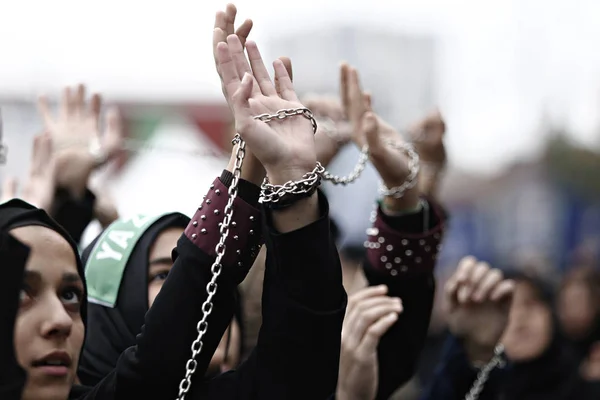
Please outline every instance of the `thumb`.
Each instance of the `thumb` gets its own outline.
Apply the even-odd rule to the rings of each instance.
[[[368,146],[371,151],[376,151],[382,147],[381,140],[379,134],[379,128],[377,118],[373,112],[367,112],[363,117],[362,123],[363,129],[365,133],[366,141]]]

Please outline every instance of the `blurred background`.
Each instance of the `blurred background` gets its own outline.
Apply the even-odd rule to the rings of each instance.
[[[338,89],[338,65],[344,59],[357,66],[373,96],[375,109],[401,130],[436,106],[446,118],[449,162],[440,197],[451,211],[451,224],[440,262],[441,271],[469,252],[490,261],[533,262],[558,272],[574,262],[593,262],[599,254],[600,216],[600,185],[595,178],[600,170],[600,53],[598,49],[600,2],[592,0],[567,1],[559,0],[456,0],[372,0],[364,3],[333,0],[286,2],[271,0],[238,0],[239,20],[250,17],[256,22],[251,37],[259,43],[267,60],[286,54],[294,61],[294,80],[300,92],[336,93]],[[127,1],[107,0],[99,2],[29,0],[16,2],[3,1],[0,13],[0,101],[4,122],[4,142],[9,146],[8,163],[0,168],[1,176],[25,177],[33,136],[42,127],[33,102],[40,92],[56,99],[63,85],[81,82],[104,95],[108,103],[118,105],[124,116],[127,134],[147,144],[147,149],[126,154],[115,167],[96,176],[96,184],[113,194],[122,215],[175,209],[191,215],[203,190],[224,165],[223,151],[230,131],[230,117],[222,97],[212,57],[211,40],[214,15],[226,2],[213,0]],[[328,192],[347,245],[362,243],[376,186],[374,171],[369,171],[357,184]],[[348,147],[331,168],[343,174],[353,167],[358,152]],[[197,185],[185,185],[181,170],[197,178]],[[87,237],[93,238],[100,228],[92,226]]]

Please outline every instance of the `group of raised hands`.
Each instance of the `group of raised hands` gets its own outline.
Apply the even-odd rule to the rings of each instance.
[[[53,113],[46,96],[41,96],[38,101],[38,109],[43,122],[43,132],[34,137],[29,171],[20,191],[16,178],[4,179],[2,190],[2,202],[15,197],[19,197],[51,213],[57,189],[62,189],[75,199],[84,197],[92,172],[116,156],[122,147],[123,131],[119,114],[115,108],[109,109],[102,118],[101,110],[102,102],[100,95],[94,94],[90,100],[86,99],[86,89],[84,85],[78,85],[75,89],[68,87],[64,89],[57,114]],[[105,227],[118,217],[116,208],[105,191],[98,191],[94,212],[96,217]]]

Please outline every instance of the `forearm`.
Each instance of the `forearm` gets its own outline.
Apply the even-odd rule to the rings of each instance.
[[[136,347],[121,358],[117,367],[118,386],[125,391],[144,383],[153,397],[175,397],[179,382],[185,375],[185,364],[192,354],[191,345],[198,335],[197,326],[203,315],[203,304],[207,297],[207,286],[213,275],[217,244],[220,238],[219,225],[224,221],[224,210],[228,200],[228,186],[234,177],[226,170],[221,177],[215,180],[177,245],[175,263],[158,296],[146,316],[142,332],[138,337]],[[225,242],[225,252],[219,262],[221,266],[217,289],[212,301],[212,311],[208,318],[208,329],[202,340],[203,344],[201,354],[196,357],[197,365],[193,380],[200,381],[203,377],[211,358],[232,318],[235,306],[235,289],[246,275],[255,258],[261,243],[262,234],[260,213],[256,206],[258,188],[246,181],[240,181],[238,198],[233,202],[233,213],[228,236]]]
[[[257,346],[260,377],[271,382],[263,382],[278,394],[275,398],[300,399],[325,398],[335,390],[339,360],[340,334],[345,310],[346,298],[343,288],[339,258],[329,232],[328,205],[324,196],[318,195],[320,217],[314,222],[299,229],[286,233],[277,232],[271,224],[266,238],[267,256],[264,290],[268,301],[263,302],[263,324]],[[307,368],[311,368],[311,384],[307,385],[305,376]],[[267,221],[274,217],[268,213]]]
[[[421,208],[394,216],[386,215],[380,206],[377,211],[373,227],[368,230],[369,235],[367,243],[367,261],[364,266],[367,279],[371,286],[386,284],[389,289],[388,296],[401,298],[404,310],[398,320],[382,338],[378,347],[379,375],[378,399],[388,398],[395,389],[410,379],[414,373],[427,333],[432,310],[435,291],[435,283],[433,272],[440,242],[444,231],[444,220],[442,214],[434,204],[423,199]]]

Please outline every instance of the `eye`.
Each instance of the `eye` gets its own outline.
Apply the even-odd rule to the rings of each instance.
[[[70,288],[64,288],[60,294],[60,297],[64,304],[69,305],[77,305],[80,303],[83,296],[81,289],[74,287]]]
[[[150,282],[159,281],[164,281],[167,277],[169,273],[169,271],[161,271],[152,275],[150,279]]]
[[[33,299],[30,293],[27,289],[23,288],[20,292],[20,304],[23,305],[24,305]]]
[[[28,284],[24,283],[23,283],[19,296],[20,306],[26,306],[31,303],[34,299],[35,297],[33,293],[32,289]]]

